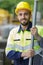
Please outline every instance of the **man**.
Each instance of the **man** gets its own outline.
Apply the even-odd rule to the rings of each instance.
[[[15,12],[17,14],[17,17],[21,24],[20,25],[20,26],[11,30],[10,34],[9,34],[8,41],[7,41],[6,54],[9,59],[14,60],[14,65],[28,65],[29,62],[29,59],[30,57],[35,57],[35,54],[38,54],[40,52],[40,47],[42,45],[42,43],[40,43],[38,44],[38,43],[36,43],[37,39],[39,43],[39,40],[41,40],[41,36],[39,36],[38,32],[36,27],[31,28],[32,27],[32,23],[30,22],[30,17],[31,17],[31,8],[30,5],[27,2],[21,2],[17,6],[15,10]],[[34,35],[35,38],[35,45],[34,45],[34,49],[31,49],[31,45],[33,44],[31,43],[31,34]],[[36,65],[36,62],[35,61],[37,60],[38,63],[37,63],[37,65],[40,65],[40,57],[39,56],[36,56],[36,59],[34,58],[34,65]],[[39,58],[38,61],[37,58]],[[32,31],[30,32],[30,31]],[[41,44],[41,45],[40,45]],[[40,46],[39,45],[40,45]]]

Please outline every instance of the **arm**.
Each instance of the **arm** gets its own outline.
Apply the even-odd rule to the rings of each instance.
[[[31,28],[31,34],[36,38],[39,43],[39,44],[43,49],[43,39],[38,33],[38,29],[36,27],[32,27],[34,28]]]
[[[14,46],[15,45],[11,43],[14,43],[14,33],[15,32],[11,31],[8,38],[7,43],[6,49],[5,50],[6,56],[10,59],[14,60],[15,59],[20,59],[21,57],[21,52],[16,51]]]
[[[10,51],[9,52],[7,55],[8,58],[12,60],[16,59],[17,60],[21,58],[21,52],[17,52],[12,50]]]
[[[13,60],[16,59],[17,60],[21,58],[21,59],[25,58],[29,58],[34,56],[34,51],[35,50],[31,49],[26,52],[20,52],[16,51],[18,52],[11,50],[7,55],[8,58]]]
[[[43,38],[41,36],[39,41],[38,41],[40,46],[43,48]]]
[[[43,48],[43,37],[38,34],[37,27],[36,29],[36,33],[34,37],[36,38],[41,48]]]

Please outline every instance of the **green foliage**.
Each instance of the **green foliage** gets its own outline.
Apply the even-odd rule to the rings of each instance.
[[[10,2],[11,1],[4,1],[0,2],[0,8],[2,8],[8,10],[10,12],[12,12],[12,8],[13,8],[15,4]]]
[[[30,3],[32,7],[33,10],[33,1],[35,0],[2,0],[4,1],[0,2],[0,8],[6,9],[7,10],[12,13],[13,13],[14,10],[18,2],[22,1],[26,1]]]

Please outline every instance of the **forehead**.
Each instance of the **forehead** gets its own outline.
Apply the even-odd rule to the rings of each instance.
[[[18,13],[18,14],[21,13],[29,13],[29,11],[25,9],[21,9],[23,10],[19,10]]]

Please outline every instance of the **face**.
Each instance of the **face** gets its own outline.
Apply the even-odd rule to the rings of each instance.
[[[28,25],[28,23],[30,19],[30,15],[29,11],[25,10],[19,10],[18,13],[17,17],[21,24],[24,26]]]

